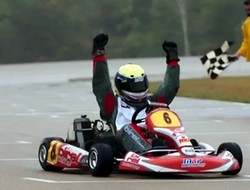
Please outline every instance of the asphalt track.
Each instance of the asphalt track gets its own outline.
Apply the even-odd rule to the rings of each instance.
[[[243,167],[239,175],[231,177],[218,174],[212,175],[149,175],[125,173],[113,173],[109,178],[97,178],[90,175],[87,170],[65,170],[60,173],[53,173],[42,171],[37,159],[37,153],[40,142],[44,137],[53,136],[65,137],[67,130],[72,124],[73,119],[87,113],[91,119],[98,119],[98,108],[92,93],[90,78],[92,74],[91,60],[69,62],[4,65],[0,66],[0,164],[0,190],[32,190],[36,189],[43,190],[52,189],[57,190],[62,189],[89,190],[100,189],[119,190],[128,189],[146,190],[169,189],[184,189],[188,190],[201,189],[231,189],[248,190],[250,183],[250,143],[249,139],[250,133],[250,104],[192,99],[177,97],[171,105],[172,109],[178,113],[189,136],[210,144],[216,148],[223,142],[236,142],[241,146],[244,158]],[[150,80],[157,80],[162,79],[165,67],[163,58],[110,60],[110,72],[111,78],[119,66],[128,62],[134,62],[142,65],[149,76]],[[181,58],[181,78],[188,78],[207,77],[205,70],[199,61],[198,57]],[[228,68],[221,76],[250,75],[250,64],[240,60]]]

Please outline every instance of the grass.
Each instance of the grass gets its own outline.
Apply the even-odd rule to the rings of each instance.
[[[196,98],[201,99],[207,99],[227,101],[247,103],[250,103],[250,76],[245,76],[247,77],[223,77],[213,80],[209,78],[193,79],[189,79],[181,80],[180,83],[180,88],[178,92],[177,96],[184,97]],[[159,86],[159,82],[152,82],[149,86],[149,90],[150,92],[154,92],[157,87]]]

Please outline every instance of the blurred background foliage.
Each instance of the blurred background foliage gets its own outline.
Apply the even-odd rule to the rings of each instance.
[[[236,43],[232,48],[232,54],[237,49],[240,44],[242,37],[240,27],[246,16],[244,11],[243,0],[135,0],[27,0],[0,0],[0,64],[12,63],[35,62],[91,59],[92,38],[97,34],[102,32],[107,33],[110,37],[110,41],[107,47],[108,58],[144,57],[155,57],[162,56],[161,44],[165,39],[177,42],[181,56],[194,55],[201,55],[214,48],[222,44],[224,40],[231,40]],[[185,31],[183,27],[184,20],[186,23]],[[188,42],[187,46],[183,43]]]

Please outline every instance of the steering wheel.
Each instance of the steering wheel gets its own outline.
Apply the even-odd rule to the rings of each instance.
[[[136,119],[136,118],[141,111],[149,106],[148,102],[147,104],[145,104],[139,107],[134,113],[132,117],[132,121],[131,121],[133,124],[137,124],[142,122],[146,119],[144,118],[140,119]]]
[[[130,121],[134,124],[137,124],[142,122],[146,119],[144,118],[140,119],[136,119],[136,118],[141,111],[146,108],[147,108],[146,111],[146,113],[148,113],[154,109],[161,107],[169,108],[169,106],[168,105],[164,103],[160,103],[156,102],[147,101],[147,103],[139,107],[134,113],[132,117],[132,121]]]

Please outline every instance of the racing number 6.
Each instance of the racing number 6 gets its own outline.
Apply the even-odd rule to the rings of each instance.
[[[164,121],[169,124],[173,123],[172,122],[171,118],[170,118],[168,113],[166,112],[164,112],[163,115]]]

